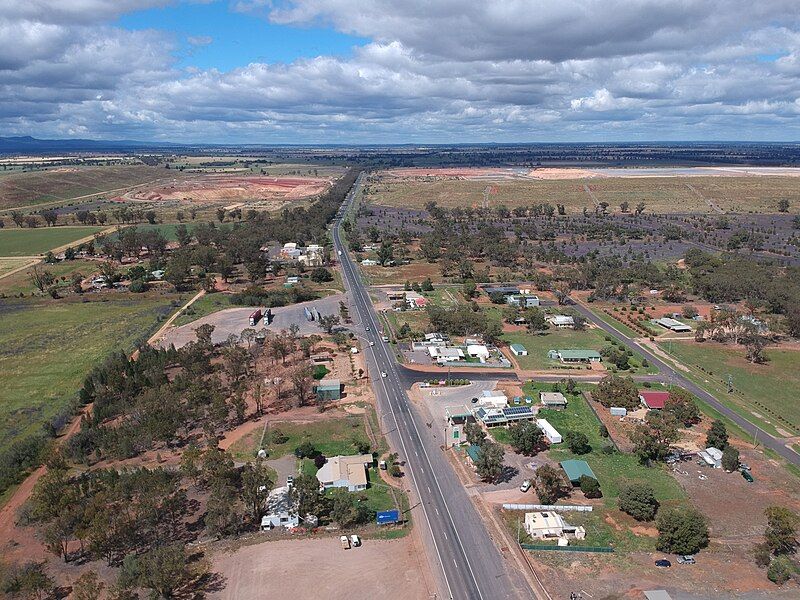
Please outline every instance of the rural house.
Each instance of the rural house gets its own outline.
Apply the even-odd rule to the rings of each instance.
[[[351,492],[367,489],[367,478],[366,467],[374,462],[371,453],[362,455],[336,456],[332,457],[318,470],[316,475],[322,489],[339,488],[345,488]]]
[[[669,398],[669,393],[665,391],[639,391],[639,399],[643,407],[652,410],[660,410],[664,408],[666,400]]]
[[[567,349],[565,350],[550,350],[548,353],[548,357],[552,360],[558,360],[563,363],[585,363],[600,362],[602,359],[601,355],[596,350],[572,349]]]

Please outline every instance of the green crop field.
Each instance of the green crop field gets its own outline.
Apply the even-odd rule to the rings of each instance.
[[[96,364],[113,351],[131,349],[154,329],[160,317],[169,313],[171,296],[126,296],[110,301],[96,302],[40,301],[4,301],[0,306],[0,396],[0,447],[6,446],[9,442],[33,431],[48,420],[66,409],[85,376]]]
[[[74,241],[94,234],[104,229],[104,227],[84,226],[62,226],[58,227],[27,229],[0,229],[0,256],[30,256],[45,253],[50,250],[70,243]]]
[[[797,400],[800,395],[800,352],[795,350],[768,349],[765,353],[769,360],[766,364],[758,365],[747,362],[743,349],[711,343],[697,344],[690,342],[663,343],[659,345],[689,367],[694,367],[695,379],[718,398],[751,420],[766,422],[768,430],[776,431],[776,427],[795,436],[800,430],[800,404]],[[727,375],[732,377],[734,393],[727,393]],[[785,418],[789,423],[782,422],[777,416]],[[695,367],[702,367],[705,372],[700,371]]]

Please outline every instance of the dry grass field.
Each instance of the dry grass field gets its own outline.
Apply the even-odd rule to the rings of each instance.
[[[709,200],[725,212],[777,212],[778,200],[786,198],[792,207],[800,207],[800,178],[784,176],[681,176],[659,177],[612,177],[554,180],[475,179],[400,177],[382,175],[368,185],[367,200],[372,203],[392,207],[421,208],[430,200],[444,207],[482,207],[485,188],[491,185],[494,193],[490,194],[490,206],[504,205],[511,208],[542,203],[564,204],[568,213],[581,212],[584,207],[593,210],[597,202],[608,202],[610,211],[618,211],[621,203],[627,200],[631,210],[640,202],[645,202],[647,212],[668,213],[682,212],[713,213]]]
[[[142,184],[164,177],[165,169],[139,165],[92,167],[61,167],[44,170],[10,174],[0,177],[0,209],[7,209],[24,206],[29,206],[77,198]]]

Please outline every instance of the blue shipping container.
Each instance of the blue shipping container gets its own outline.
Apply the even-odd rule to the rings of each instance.
[[[388,510],[386,511],[380,511],[376,513],[376,524],[380,525],[396,523],[400,521],[400,514],[398,510]]]

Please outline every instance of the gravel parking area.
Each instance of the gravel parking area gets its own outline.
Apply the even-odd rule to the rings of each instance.
[[[158,343],[162,347],[167,347],[173,343],[177,349],[196,339],[195,329],[204,324],[210,324],[215,326],[211,341],[216,344],[225,342],[231,334],[240,335],[243,330],[250,327],[249,316],[258,306],[227,309],[208,315],[182,326],[167,330]],[[299,326],[301,335],[308,335],[321,332],[318,323],[307,321],[304,311],[305,307],[317,309],[322,315],[339,314],[339,302],[345,299],[345,294],[340,293],[316,300],[272,309],[274,317],[268,329],[274,331],[286,330],[293,322]],[[260,329],[265,326],[261,320],[254,329]]]
[[[350,600],[421,600],[433,597],[432,581],[424,555],[416,545],[413,534],[399,540],[364,540],[361,547],[344,550],[340,547],[338,536],[318,539],[304,539],[268,542],[241,548],[231,553],[218,555],[213,558],[213,569],[226,579],[225,588],[210,597],[225,600],[248,598],[270,598],[276,600],[316,600],[326,598],[346,598]]]

